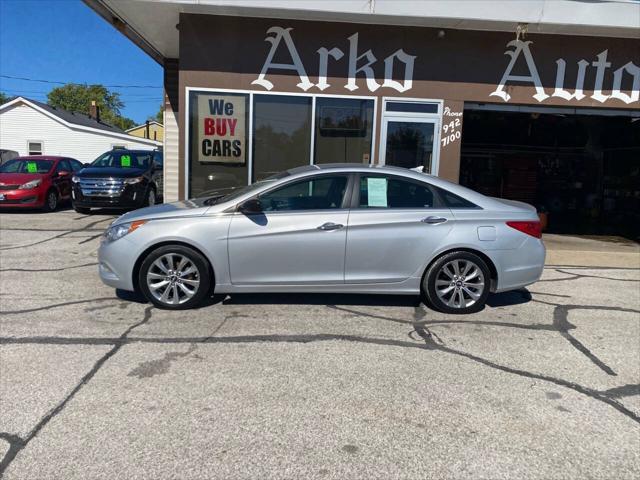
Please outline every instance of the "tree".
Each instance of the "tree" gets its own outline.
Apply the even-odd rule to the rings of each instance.
[[[155,117],[155,121],[162,124],[164,121],[164,105],[161,105]]]
[[[120,98],[120,94],[116,92],[112,92],[102,85],[97,84],[93,85],[81,84],[67,84],[61,87],[57,87],[51,90],[48,95],[48,104],[54,107],[74,112],[77,112],[89,115],[90,111],[91,102],[95,101],[100,110],[100,115],[101,121],[125,130],[135,126],[135,121],[121,115],[121,110],[124,106],[124,102]]]
[[[10,96],[2,92],[0,92],[0,105],[4,104],[14,99],[16,97]]]

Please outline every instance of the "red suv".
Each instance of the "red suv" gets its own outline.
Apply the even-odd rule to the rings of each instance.
[[[46,211],[52,211],[56,209],[60,201],[69,200],[71,195],[71,178],[73,173],[78,171],[84,167],[82,163],[72,158],[48,156],[30,156],[13,158],[0,166],[0,208],[40,208]]]

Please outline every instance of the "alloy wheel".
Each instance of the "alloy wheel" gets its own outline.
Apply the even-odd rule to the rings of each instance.
[[[47,195],[47,204],[48,208],[50,211],[54,211],[56,209],[58,200],[57,198],[57,194],[53,191]]]
[[[162,303],[169,305],[177,305],[187,302],[197,294],[200,284],[200,273],[194,262],[186,256],[176,253],[168,253],[159,257],[153,262],[148,270],[146,277],[147,287],[155,299]]]
[[[467,308],[475,304],[477,300],[481,297],[485,289],[485,281],[483,273],[479,266],[472,261],[465,259],[454,259],[444,264],[437,273],[435,281],[435,290],[438,297],[445,305],[451,308],[460,309]]]

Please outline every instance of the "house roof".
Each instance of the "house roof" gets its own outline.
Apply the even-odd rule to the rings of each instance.
[[[103,132],[121,138],[125,138],[130,140],[135,139],[136,142],[143,143],[147,143],[154,146],[161,146],[163,142],[137,137],[131,136],[121,129],[104,122],[99,122],[87,115],[79,113],[75,113],[62,109],[56,108],[41,102],[24,97],[18,97],[0,106],[0,111],[5,109],[18,103],[23,103],[46,115],[57,119],[62,123],[70,127],[95,132]]]
[[[129,133],[128,132],[144,127],[146,127],[146,123],[142,123],[144,124],[137,125],[126,130],[125,131],[125,132]],[[154,120],[149,120],[149,122],[148,122],[150,125],[153,124],[163,127],[163,124]]]
[[[76,112],[72,112],[62,109],[50,106],[50,105],[31,99],[23,97],[17,97],[28,101],[38,106],[53,115],[71,124],[103,130],[115,133],[126,133],[121,129],[102,121],[98,121],[88,115]]]

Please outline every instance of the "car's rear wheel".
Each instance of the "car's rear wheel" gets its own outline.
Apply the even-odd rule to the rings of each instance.
[[[58,205],[58,192],[54,189],[50,189],[47,193],[45,198],[45,202],[43,208],[44,212],[51,212],[56,210]]]
[[[490,271],[485,261],[479,256],[473,253],[465,251],[454,251],[440,257],[431,265],[424,277],[422,286],[423,291],[432,307],[444,313],[463,314],[477,312],[483,308],[490,291]]]
[[[206,258],[194,249],[181,245],[166,245],[152,251],[144,260],[141,266],[138,277],[138,284],[141,291],[148,300],[160,308],[176,310],[187,309],[198,306],[210,292],[212,277],[210,267]]]

